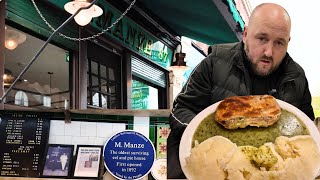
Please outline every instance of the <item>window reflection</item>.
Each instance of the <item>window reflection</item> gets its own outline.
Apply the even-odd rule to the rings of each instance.
[[[22,91],[17,91],[16,95],[15,96],[15,103],[13,104],[23,106],[28,106],[28,97],[26,93]]]
[[[13,105],[26,106],[34,108],[64,108],[66,100],[70,102],[69,79],[69,63],[66,59],[68,52],[63,49],[49,43],[48,45],[38,58],[23,76],[19,80],[8,94],[8,95],[5,99],[5,103]],[[16,48],[10,48],[6,47],[4,52],[5,56],[5,62],[4,87],[5,91],[8,89],[15,79],[30,61],[45,42],[41,40],[10,26],[6,25],[5,38],[7,40],[13,39],[12,32],[17,32],[18,36],[16,40],[17,44]]]

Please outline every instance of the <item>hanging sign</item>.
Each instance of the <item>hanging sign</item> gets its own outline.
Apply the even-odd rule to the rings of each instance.
[[[105,165],[110,174],[119,179],[140,179],[149,173],[151,169],[155,159],[155,149],[152,142],[142,134],[135,131],[128,130],[126,131],[120,132],[112,136],[106,143],[104,147],[104,157]]]

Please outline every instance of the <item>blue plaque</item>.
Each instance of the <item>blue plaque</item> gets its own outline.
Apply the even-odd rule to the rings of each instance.
[[[120,132],[112,136],[106,143],[104,147],[104,159],[105,165],[108,171],[115,177],[119,179],[140,179],[149,173],[155,160],[155,149],[153,144],[150,140],[140,133],[134,131],[129,130]]]

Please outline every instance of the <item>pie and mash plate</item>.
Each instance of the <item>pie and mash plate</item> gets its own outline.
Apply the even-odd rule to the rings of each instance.
[[[210,115],[215,112],[217,107],[221,101],[220,101],[208,107],[195,116],[191,122],[189,124],[185,130],[183,134],[180,142],[179,155],[180,163],[183,171],[186,176],[186,177],[190,177],[188,170],[186,167],[186,161],[185,159],[190,156],[193,142],[193,137],[200,123],[209,115]],[[277,99],[277,101],[281,108],[285,110],[294,114],[305,126],[311,136],[312,136],[316,143],[320,151],[320,134],[316,126],[312,120],[305,114],[300,110],[292,105],[283,101]],[[320,172],[317,174],[320,175]],[[214,121],[214,119],[211,120]]]

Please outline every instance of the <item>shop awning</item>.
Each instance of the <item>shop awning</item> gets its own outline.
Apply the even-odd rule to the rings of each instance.
[[[242,37],[242,29],[244,25],[239,13],[238,13],[232,0],[203,0],[199,1],[189,0],[137,0],[137,6],[140,6],[161,19],[161,21],[171,28],[177,35],[184,36],[209,44],[212,44],[239,41]]]
[[[233,0],[203,0],[199,1],[191,0],[137,0],[137,1],[127,15],[131,18],[139,21],[139,17],[136,16],[146,16],[151,17],[151,21],[155,22],[165,29],[169,29],[168,33],[171,37],[176,36],[185,36],[207,44],[212,44],[232,42],[239,41],[242,37],[242,31],[244,24],[236,8]],[[133,0],[100,0],[97,2],[105,1],[120,9],[123,12]],[[71,0],[47,0],[50,2],[63,9],[64,4]],[[144,23],[145,20],[140,19]]]

